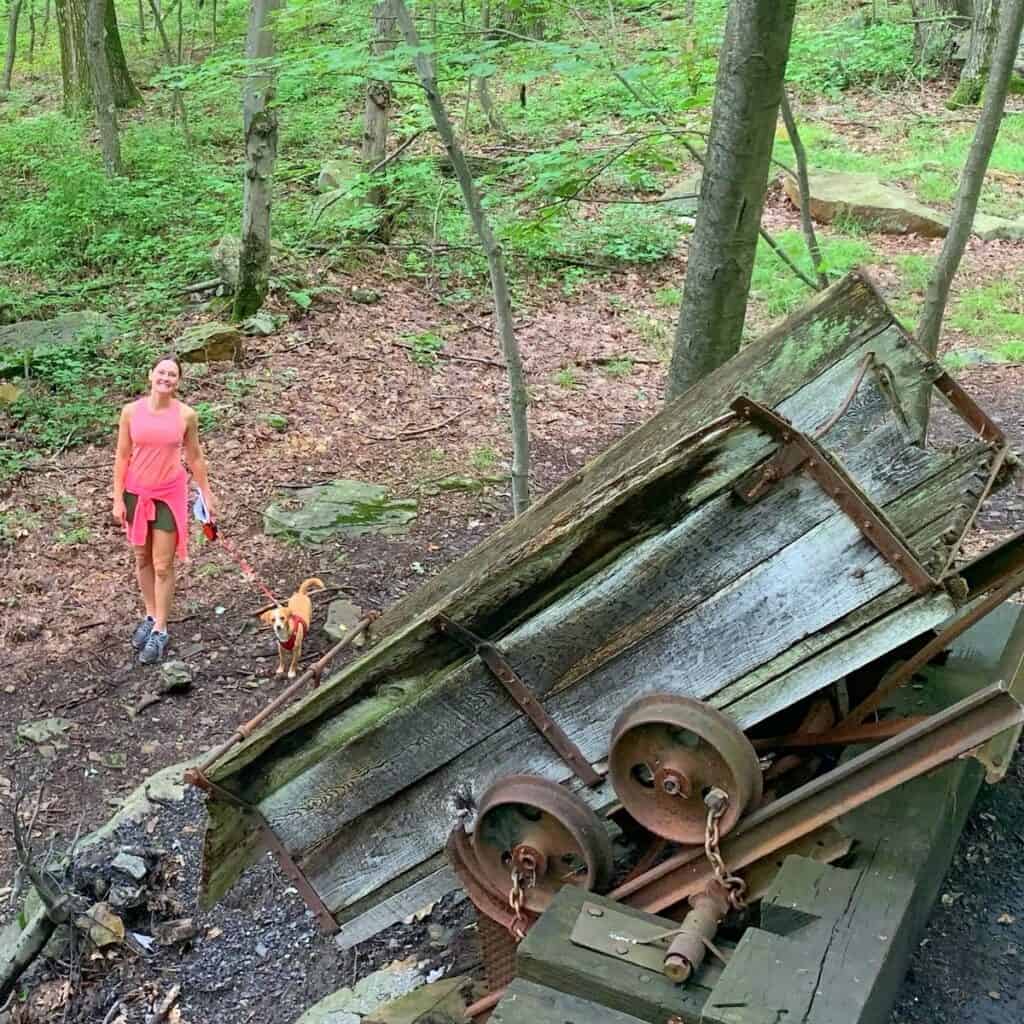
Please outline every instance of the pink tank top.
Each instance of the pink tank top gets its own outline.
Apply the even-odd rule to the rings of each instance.
[[[185,424],[179,404],[176,400],[167,408],[155,413],[150,409],[148,399],[144,397],[132,404],[129,422],[132,451],[129,466],[133,477],[141,486],[152,487],[166,483],[182,472],[182,447],[185,431]]]

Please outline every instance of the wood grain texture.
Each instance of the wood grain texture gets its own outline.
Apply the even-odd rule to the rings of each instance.
[[[626,1013],[597,1005],[589,1000],[521,979],[514,979],[489,1019],[490,1024],[641,1024],[641,1019]]]

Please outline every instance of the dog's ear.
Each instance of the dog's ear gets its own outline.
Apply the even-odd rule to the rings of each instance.
[[[261,613],[259,617],[262,622],[268,625],[272,623],[273,619],[273,609],[269,609]]]

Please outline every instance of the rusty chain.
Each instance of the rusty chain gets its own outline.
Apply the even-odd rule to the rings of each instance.
[[[509,905],[513,913],[513,920],[509,926],[509,930],[514,940],[519,943],[526,935],[528,921],[523,911],[526,890],[535,883],[534,873],[530,872],[525,879],[525,887],[523,883],[523,879],[518,868],[514,867],[511,873],[512,884],[508,899]]]
[[[747,885],[743,879],[729,872],[721,855],[719,847],[720,840],[719,827],[720,820],[727,811],[729,803],[728,794],[716,787],[712,787],[705,797],[705,803],[708,808],[704,847],[707,858],[710,863],[717,881],[727,892],[730,905],[735,909],[743,909],[746,905],[745,894]]]

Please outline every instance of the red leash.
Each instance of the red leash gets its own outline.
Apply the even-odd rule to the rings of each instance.
[[[237,550],[227,538],[220,536],[216,523],[211,521],[202,524],[204,535],[211,541],[219,541],[222,546],[237,564],[244,575],[272,602],[276,605],[280,605],[280,603],[271,591],[258,576],[250,564]]]

